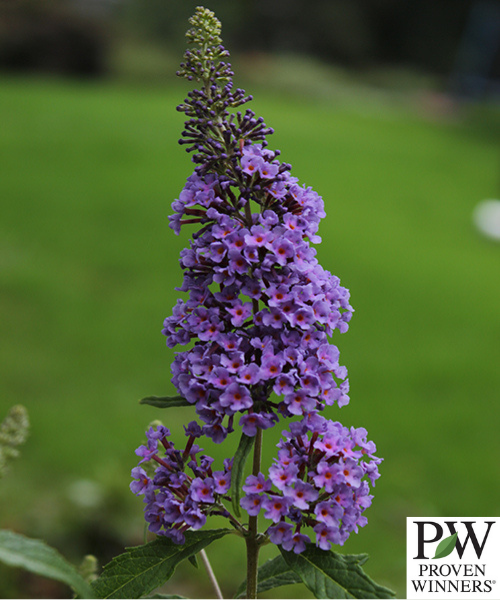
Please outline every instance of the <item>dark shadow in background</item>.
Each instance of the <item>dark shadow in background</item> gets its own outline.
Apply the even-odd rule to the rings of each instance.
[[[225,44],[233,51],[243,53],[268,53],[291,52],[313,56],[361,74],[366,70],[389,67],[421,71],[437,76],[441,89],[463,98],[476,99],[500,95],[500,2],[496,0],[406,0],[372,0],[368,2],[361,0],[212,0],[207,3],[222,21]],[[0,0],[0,69],[12,72],[45,73],[88,78],[111,74],[110,52],[120,36],[131,34],[146,42],[159,44],[177,54],[182,53],[187,20],[199,2],[164,0]]]

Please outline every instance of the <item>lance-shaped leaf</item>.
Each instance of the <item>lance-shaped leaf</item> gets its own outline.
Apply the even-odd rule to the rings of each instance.
[[[102,575],[91,585],[97,598],[125,598],[136,599],[149,594],[164,583],[171,577],[179,563],[200,551],[214,541],[233,531],[228,529],[217,529],[201,531],[186,531],[185,536],[185,543],[181,545],[176,544],[166,537],[159,537],[155,540],[145,545],[126,549],[125,553],[118,556],[105,566]]]
[[[435,555],[433,558],[436,559],[442,558],[448,556],[452,552],[455,547],[457,540],[458,535],[459,534],[455,533],[450,536],[442,540],[437,547]]]
[[[240,506],[241,488],[244,472],[245,465],[249,454],[255,442],[255,437],[250,437],[242,433],[240,441],[234,457],[231,472],[231,497],[233,509],[237,517],[241,516]]]
[[[194,554],[190,556],[188,560],[195,568],[199,568],[197,558],[195,554]]]
[[[281,555],[273,559],[266,561],[258,570],[258,587],[257,592],[262,593],[272,589],[286,585],[301,583],[303,579],[290,568]],[[235,594],[235,598],[243,598],[246,593],[246,579],[240,586]]]
[[[343,599],[361,598],[384,599],[394,598],[395,594],[390,590],[374,582],[361,568],[368,558],[367,554],[357,555],[342,555],[323,550],[311,545],[301,555],[285,551],[280,547],[283,558],[288,565],[301,579],[316,598],[326,599],[330,598]]]
[[[168,594],[155,594],[147,598],[150,600],[186,600],[186,597],[178,595],[172,594],[174,595]]]
[[[40,540],[32,539],[7,530],[0,530],[0,560],[10,566],[23,568],[36,574],[62,582],[69,586],[82,598],[96,598],[90,586],[78,572],[76,568],[62,557],[57,551]]]
[[[140,404],[145,404],[153,406],[157,408],[167,408],[187,406],[193,406],[186,399],[181,396],[168,396],[164,397],[150,396],[144,398],[139,401]]]

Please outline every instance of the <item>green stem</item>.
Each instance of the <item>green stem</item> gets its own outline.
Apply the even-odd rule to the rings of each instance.
[[[247,201],[245,205],[245,214],[248,224],[249,227],[251,227],[253,223],[252,216],[252,214],[250,204],[250,199],[247,199]]]
[[[260,546],[257,540],[258,532],[258,516],[249,517],[249,533],[246,540],[247,546],[247,598],[252,599],[257,598],[258,574],[258,557]],[[256,476],[260,473],[262,445],[262,430],[258,428],[255,438],[252,474]]]

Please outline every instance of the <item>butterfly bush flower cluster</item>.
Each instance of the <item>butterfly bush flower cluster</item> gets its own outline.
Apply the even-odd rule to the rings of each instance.
[[[173,442],[169,441],[170,431],[162,425],[152,427],[146,432],[147,444],[139,447],[135,453],[141,457],[139,465],[132,470],[133,481],[130,486],[133,493],[144,496],[145,510],[145,519],[149,525],[149,530],[154,533],[165,535],[180,545],[185,541],[184,533],[189,529],[198,530],[205,524],[208,515],[221,515],[229,518],[229,513],[221,503],[222,498],[226,498],[231,482],[231,459],[225,460],[223,469],[219,471],[212,471],[213,458],[201,453],[202,449],[194,441],[201,436],[201,427],[195,422],[191,422],[185,429],[188,440],[185,449],[181,451],[175,448]],[[141,465],[151,460],[157,464],[154,474],[150,475]]]
[[[189,300],[179,300],[171,316],[165,320],[163,331],[170,347],[195,341],[193,348],[177,354],[173,366],[173,382],[182,396],[195,405],[200,419],[206,423],[202,432],[220,443],[232,429],[234,416],[240,413],[239,424],[247,435],[254,435],[257,427],[266,429],[278,422],[278,416],[306,416],[336,402],[340,407],[348,402],[347,370],[338,363],[339,352],[328,340],[334,330],[346,331],[352,314],[348,292],[335,277],[319,264],[310,243],[321,241],[317,234],[319,220],[325,215],[322,198],[310,188],[301,186],[261,143],[243,145],[233,181],[226,177],[223,186],[217,176],[193,174],[173,207],[177,211],[170,221],[176,231],[183,222],[182,216],[196,212],[204,226],[200,234],[191,240],[190,248],[181,252],[181,265],[185,272],[182,290],[189,293]],[[238,202],[230,184],[245,189]],[[249,211],[251,200],[256,202],[257,211]]]
[[[187,38],[196,48],[186,52],[180,75],[203,83],[200,90],[194,90],[177,109],[188,116],[180,143],[188,145],[195,167],[178,199],[173,202],[169,225],[177,234],[186,226],[199,225],[179,260],[184,273],[181,290],[188,298],[179,299],[163,328],[168,347],[188,346],[176,354],[172,367],[172,381],[181,396],[194,406],[200,423],[192,422],[186,430],[189,440],[183,453],[173,448],[165,428],[149,429],[147,444],[136,451],[143,460],[157,462],[156,473],[150,477],[141,465],[133,470],[132,492],[144,495],[145,513],[151,531],[164,534],[182,544],[184,531],[201,527],[209,514],[224,514],[241,532],[246,530],[224,506],[231,483],[231,462],[225,461],[223,470],[212,472],[210,460],[193,441],[203,435],[220,444],[236,429],[250,438],[284,420],[293,420],[279,445],[278,457],[266,476],[259,472],[247,478],[241,505],[251,518],[260,514],[272,523],[266,531],[269,541],[299,553],[312,541],[304,530],[313,531],[317,546],[326,550],[333,544],[343,544],[351,532],[367,523],[363,513],[371,502],[368,480],[373,484],[378,475],[374,443],[366,441],[366,430],[346,428],[321,416],[321,412],[335,404],[340,408],[349,402],[347,371],[339,362],[339,350],[328,341],[336,329],[344,334],[352,315],[348,290],[318,262],[313,244],[319,243],[318,226],[325,213],[322,197],[291,175],[291,165],[279,161],[279,151],[268,150],[266,137],[273,132],[252,110],[232,111],[252,99],[242,89],[233,89],[231,68],[219,37],[220,25],[210,11],[198,9]],[[160,443],[166,456],[157,454]]]
[[[284,432],[285,439],[278,444],[278,457],[269,469],[267,479],[262,473],[247,477],[243,490],[247,493],[240,503],[250,515],[258,515],[262,510],[265,519],[274,522],[267,530],[270,541],[296,553],[301,553],[312,539],[300,531],[306,526],[312,528],[317,546],[324,550],[329,550],[332,544],[343,545],[350,533],[365,525],[367,520],[362,513],[371,503],[373,496],[369,494],[368,478],[373,485],[379,475],[377,466],[381,460],[374,456],[375,444],[366,439],[367,431],[363,428],[346,428],[339,423],[327,420],[320,416],[292,424],[289,431]]]

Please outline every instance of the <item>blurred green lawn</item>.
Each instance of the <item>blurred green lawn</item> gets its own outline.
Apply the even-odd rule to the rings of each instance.
[[[183,87],[136,89],[117,84],[89,84],[3,79],[0,90],[0,195],[0,418],[17,402],[29,408],[33,431],[21,457],[0,485],[0,525],[45,537],[77,558],[90,547],[89,529],[102,536],[110,529],[120,545],[142,543],[142,505],[128,491],[129,475],[147,423],[160,415],[181,440],[182,426],[192,413],[181,410],[164,414],[136,403],[142,395],[174,393],[168,371],[174,353],[166,348],[159,330],[179,294],[173,288],[182,281],[176,257],[188,239],[186,231],[179,239],[167,227],[167,216],[192,167],[187,156],[177,144],[183,118],[174,108],[187,91]],[[320,261],[349,287],[356,312],[347,335],[333,337],[350,372],[351,405],[327,413],[345,424],[366,427],[384,459],[366,529],[348,541],[343,552],[369,552],[368,573],[405,596],[405,524],[407,516],[498,516],[500,512],[499,360],[500,324],[500,247],[481,238],[472,228],[471,213],[477,202],[494,194],[498,171],[498,149],[488,121],[434,121],[392,104],[374,106],[360,98],[355,104],[318,102],[260,91],[253,106],[277,132],[270,141],[294,167],[293,173],[323,196],[328,214],[321,228]],[[243,544],[233,539],[227,547],[223,541],[209,551],[226,590],[231,593],[244,576]],[[193,570],[189,564],[177,573],[169,589],[200,595],[210,594],[209,587],[192,588]],[[74,482],[82,479],[97,482],[100,498],[82,499]],[[236,440],[214,450],[219,459],[233,454]],[[277,432],[268,435],[266,458],[270,462]],[[276,593],[284,598],[295,592],[284,588]]]

